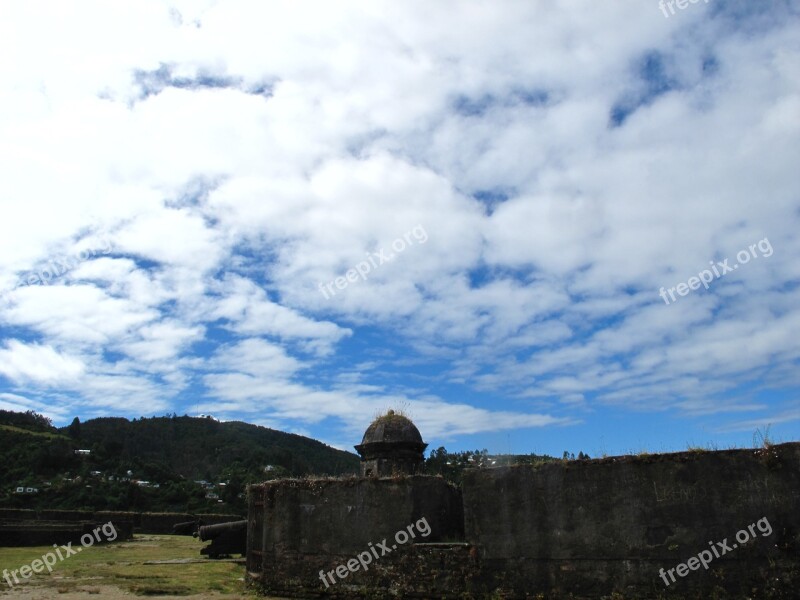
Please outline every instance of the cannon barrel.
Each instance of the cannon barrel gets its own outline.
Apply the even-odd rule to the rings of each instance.
[[[246,532],[247,526],[247,520],[241,520],[199,527],[199,540],[204,541],[213,540],[226,533],[243,531],[241,532]]]
[[[173,534],[180,535],[193,535],[198,529],[202,522],[197,520],[189,521],[174,524],[172,530]]]

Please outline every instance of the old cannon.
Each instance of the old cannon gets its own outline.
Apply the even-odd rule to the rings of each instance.
[[[175,524],[172,529],[172,533],[175,535],[184,535],[188,536],[190,535],[194,536],[200,527],[204,525],[202,519],[198,519],[196,520],[188,521]]]
[[[211,541],[211,544],[201,549],[201,555],[206,555],[213,559],[225,555],[229,556],[235,554],[246,555],[247,529],[247,520],[242,520],[212,525],[202,526],[194,535],[202,541]]]

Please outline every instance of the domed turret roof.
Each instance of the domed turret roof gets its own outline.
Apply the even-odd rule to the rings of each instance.
[[[401,415],[397,414],[392,410],[389,410],[387,414],[377,418],[370,424],[365,433],[362,440],[362,445],[374,443],[408,443],[423,444],[422,436],[417,428],[411,420]]]

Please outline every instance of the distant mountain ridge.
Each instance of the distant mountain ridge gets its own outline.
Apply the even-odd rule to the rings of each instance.
[[[215,479],[231,465],[241,465],[248,469],[262,469],[268,465],[282,467],[290,475],[351,473],[358,470],[359,458],[355,454],[338,450],[310,438],[237,421],[220,422],[210,417],[171,416],[129,420],[122,418],[97,418],[81,423],[79,436],[73,439],[81,442],[89,449],[95,445],[108,454],[118,454],[122,460],[163,460],[178,474],[190,479]],[[68,435],[70,427],[64,427],[58,431]]]
[[[0,410],[0,505],[14,507],[80,508],[91,510],[173,510],[191,512],[213,509],[243,509],[246,484],[282,476],[337,475],[357,473],[360,459],[355,454],[335,449],[313,439],[242,422],[220,422],[210,417],[168,416],[128,420],[117,417],[95,418],[82,423],[77,417],[68,427],[54,428],[46,418],[31,412],[23,413]],[[20,487],[38,489],[24,498],[15,491]]]

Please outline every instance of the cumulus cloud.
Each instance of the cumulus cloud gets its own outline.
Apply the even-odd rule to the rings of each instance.
[[[127,409],[133,396],[144,411],[197,409],[304,431],[344,445],[376,410],[406,403],[429,435],[453,440],[495,431],[569,426],[608,410],[666,411],[686,425],[703,418],[730,419],[726,431],[769,418],[788,424],[796,411],[796,389],[800,204],[795,173],[800,157],[799,17],[791,3],[700,3],[665,20],[657,5],[602,3],[590,6],[485,1],[449,7],[423,2],[237,2],[171,2],[68,6],[31,2],[9,6],[0,25],[0,52],[16,58],[0,64],[0,212],[0,390],[20,406],[66,405],[87,415]],[[767,237],[775,251],[666,306],[657,294]],[[111,247],[44,286],[26,276],[54,257],[106,238]],[[333,296],[319,290],[418,227],[426,234]]]
[[[12,381],[19,382],[31,381],[51,386],[76,380],[84,371],[86,367],[79,358],[66,355],[60,353],[50,346],[41,346],[37,344],[25,344],[18,340],[8,340],[4,348],[0,348],[0,373]]]

